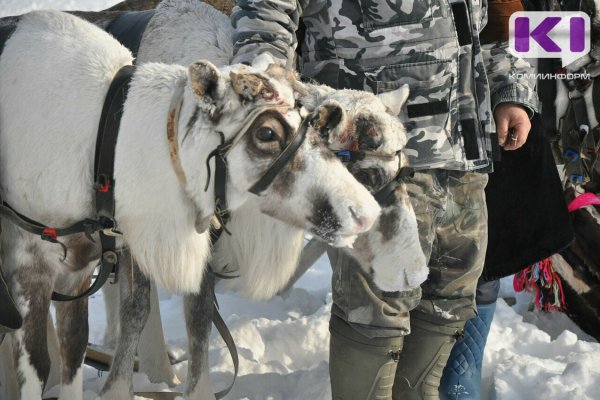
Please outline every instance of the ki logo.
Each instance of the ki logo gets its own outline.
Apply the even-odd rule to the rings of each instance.
[[[582,12],[516,12],[511,15],[509,22],[509,49],[513,55],[524,58],[561,58],[563,67],[590,52],[590,20],[588,15]]]

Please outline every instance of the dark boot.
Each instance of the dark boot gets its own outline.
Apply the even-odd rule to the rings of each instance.
[[[329,365],[333,400],[391,400],[393,382],[397,364],[398,355],[402,349],[403,337],[377,338],[368,338],[360,334],[340,318],[333,315],[330,322],[331,337],[330,342],[330,356]]]
[[[479,400],[481,397],[480,393],[483,353],[496,306],[495,301],[494,303],[477,306],[478,316],[467,321],[464,330],[465,335],[463,339],[456,343],[451,352],[451,354],[444,371],[439,390],[440,399],[445,400]]]
[[[419,312],[411,312],[411,334],[405,337],[404,349],[400,355],[393,388],[393,400],[439,400],[438,390],[443,370],[456,340],[463,335],[463,327],[466,321],[449,321],[439,325],[432,322],[430,318]]]
[[[23,322],[22,318],[16,306],[4,278],[0,270],[0,334],[10,332],[20,328]]]

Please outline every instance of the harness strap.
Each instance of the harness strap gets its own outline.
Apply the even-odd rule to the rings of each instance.
[[[405,167],[400,169],[395,177],[376,192],[374,195],[375,200],[382,206],[387,206],[392,203],[393,199],[392,197],[394,192],[400,184],[400,181],[405,177],[414,175],[414,170],[410,168]]]
[[[304,142],[309,124],[309,119],[305,119],[302,124],[302,125],[288,145],[273,162],[259,180],[253,184],[249,191],[254,194],[259,196],[262,192],[268,188],[282,168],[292,159],[303,142]]]
[[[227,204],[226,192],[227,176],[227,155],[231,150],[242,138],[247,133],[249,128],[259,115],[271,108],[288,108],[279,104],[272,104],[256,108],[246,117],[245,122],[230,139],[226,140],[223,132],[217,131],[220,137],[221,143],[214,150],[210,152],[206,160],[207,178],[204,190],[207,191],[209,186],[212,173],[210,166],[210,161],[214,156],[215,160],[215,172],[214,195],[215,203],[214,214],[221,226],[210,235],[218,239],[219,235],[224,231],[231,235],[231,231],[227,230],[226,225],[230,218],[230,215]],[[289,162],[304,140],[306,132],[305,119],[300,129],[302,132],[297,131],[293,139],[288,145],[271,164],[263,175],[248,191],[258,195],[267,188],[286,163]]]
[[[231,232],[226,227],[227,222],[230,220],[231,216],[228,207],[226,192],[227,168],[227,160],[225,154],[219,151],[215,157],[215,171],[214,194],[215,201],[214,212],[215,216],[218,220],[220,225],[219,229],[214,230],[218,238],[222,233],[224,231],[231,235]]]
[[[96,211],[99,223],[104,228],[99,233],[102,250],[99,273],[95,281],[87,290],[75,296],[65,295],[53,291],[52,299],[56,301],[67,301],[76,300],[95,293],[104,285],[111,273],[118,271],[118,258],[116,250],[116,237],[120,234],[116,229],[116,223],[114,219],[114,160],[116,143],[123,111],[123,107],[135,68],[130,65],[126,65],[117,72],[110,86],[106,96],[101,116],[96,145],[96,151],[94,167],[95,174],[96,204]]]
[[[231,236],[231,233],[225,226],[230,219],[230,215],[227,204],[226,190],[227,176],[227,164],[226,155],[233,145],[233,141],[238,137],[236,135],[231,141],[225,141],[224,134],[218,130],[221,142],[208,156],[206,160],[207,175],[207,179],[204,190],[207,191],[210,183],[211,172],[210,161],[214,156],[215,160],[215,172],[213,194],[215,202],[214,211],[214,215],[217,219],[219,223],[219,228],[210,227],[211,243],[214,245],[224,230]]]
[[[87,238],[93,241],[91,235],[106,228],[99,221],[90,219],[83,220],[65,228],[51,228],[41,224],[19,213],[6,202],[2,202],[0,206],[0,216],[9,220],[14,224],[18,226],[22,229],[31,233],[41,236],[42,239],[55,243],[57,242],[57,237],[71,235],[77,233],[85,233]]]
[[[226,345],[230,353],[234,367],[234,374],[233,379],[229,386],[215,394],[216,399],[222,399],[229,393],[233,386],[237,377],[239,370],[239,359],[237,350],[235,343],[227,326],[219,312],[218,305],[215,295],[214,301],[213,318],[213,322]]]
[[[397,155],[394,153],[382,153],[374,151],[364,150],[354,151],[346,150],[333,151],[342,163],[346,163],[360,161],[364,160],[366,158],[374,158],[378,159],[383,160],[393,161]]]
[[[354,162],[363,160],[365,157],[365,153],[362,151],[340,150],[342,151],[336,151],[334,152],[343,164],[344,163]]]
[[[106,265],[102,260],[101,262],[99,272],[96,278],[92,284],[84,291],[74,296],[62,294],[57,292],[53,291],[52,296],[52,300],[57,301],[71,301],[80,299],[84,297],[90,296],[100,290],[106,282],[110,276],[113,271],[113,266]]]

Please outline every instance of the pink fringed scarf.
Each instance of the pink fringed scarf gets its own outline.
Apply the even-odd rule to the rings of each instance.
[[[552,258],[549,257],[526,268],[514,276],[513,285],[516,292],[526,291],[534,294],[536,308],[546,312],[553,311],[562,311],[565,307],[565,301],[561,278],[554,270],[552,264]]]
[[[552,264],[552,258],[549,257],[526,268],[513,276],[513,286],[516,292],[526,291],[534,294],[536,308],[546,312],[553,311],[563,311],[566,307],[561,278],[554,270]],[[600,198],[594,193],[587,192],[578,196],[569,203],[568,209],[571,213],[582,207],[593,205],[600,205]]]

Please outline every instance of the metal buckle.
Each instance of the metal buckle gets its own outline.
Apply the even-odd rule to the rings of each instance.
[[[111,264],[116,264],[118,260],[118,256],[117,256],[116,252],[112,251],[108,250],[110,251],[105,251],[102,255],[103,260]]]
[[[123,236],[123,233],[115,228],[113,227],[109,228],[107,228],[102,230],[103,233],[107,236],[115,237],[119,237]]]

